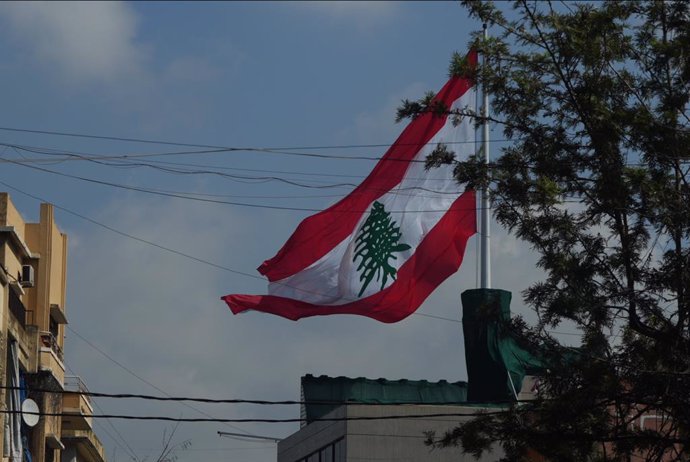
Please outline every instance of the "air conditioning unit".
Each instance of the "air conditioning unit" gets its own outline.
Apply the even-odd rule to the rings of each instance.
[[[21,287],[34,287],[34,268],[30,265],[22,265],[21,281],[20,282]]]

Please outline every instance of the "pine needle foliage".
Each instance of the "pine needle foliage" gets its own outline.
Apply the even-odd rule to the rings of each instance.
[[[472,187],[489,187],[495,220],[538,252],[544,280],[523,289],[523,301],[538,313],[539,324],[523,327],[521,333],[532,343],[558,350],[545,330],[568,320],[584,333],[577,359],[543,372],[538,400],[510,407],[503,416],[486,415],[449,431],[447,435],[429,435],[429,445],[458,446],[477,457],[496,445],[503,446],[506,461],[526,460],[532,450],[553,461],[687,461],[690,457],[690,65],[690,1],[537,2],[522,0],[510,4],[463,0],[470,16],[490,26],[493,38],[484,41],[478,32],[471,42],[488,61],[475,72],[478,85],[486,86],[492,98],[491,121],[511,143],[493,155],[495,160],[486,168],[479,157],[456,163],[456,180]],[[448,159],[426,161],[431,167]]]

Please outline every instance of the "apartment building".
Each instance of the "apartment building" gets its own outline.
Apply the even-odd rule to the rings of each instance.
[[[41,204],[39,223],[27,223],[15,207],[7,193],[0,193],[0,292],[2,304],[0,319],[0,375],[3,387],[0,391],[0,401],[3,405],[4,424],[0,426],[3,461],[21,462],[56,462],[61,459],[67,462],[104,462],[105,458],[101,443],[93,432],[91,417],[93,413],[88,398],[78,392],[86,389],[78,378],[65,378],[64,335],[66,323],[66,282],[67,236],[58,229],[54,219],[54,210],[51,204]]]

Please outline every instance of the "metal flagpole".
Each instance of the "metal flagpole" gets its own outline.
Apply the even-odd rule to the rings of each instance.
[[[481,199],[480,203],[481,211],[481,263],[480,288],[491,288],[490,246],[490,214],[491,216],[488,188],[484,187],[481,191]],[[483,124],[483,151],[485,164],[489,165],[489,98],[485,83],[482,88],[483,96],[483,102],[482,115],[484,119]],[[483,24],[483,35],[485,42],[488,38],[488,31],[487,24]],[[484,52],[482,62],[483,67],[487,65],[487,58]]]

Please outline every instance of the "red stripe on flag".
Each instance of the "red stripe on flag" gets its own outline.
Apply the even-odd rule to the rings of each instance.
[[[409,161],[413,159],[419,151],[443,126],[447,119],[447,115],[436,115],[429,112],[421,115],[410,123],[365,180],[347,196],[329,208],[303,220],[292,235],[274,257],[264,262],[257,270],[271,281],[277,281],[290,276],[308,267],[328,253],[352,232],[364,212],[372,202],[386,193],[401,181],[409,166]],[[473,86],[473,81],[467,78],[455,77],[450,79],[434,99],[449,106],[468,91]],[[472,66],[476,64],[476,52],[472,52],[467,56]]]
[[[316,305],[288,298],[266,295],[228,295],[222,298],[235,314],[249,310],[256,310],[281,316],[293,320],[313,316],[337,314],[350,314],[366,316],[387,323],[397,322],[412,314],[438,285],[458,270],[463,258],[467,241],[476,231],[475,195],[473,191],[466,191],[454,202],[448,211],[421,242],[414,253],[398,270],[396,281],[385,289],[373,295],[344,305],[330,306]]]

